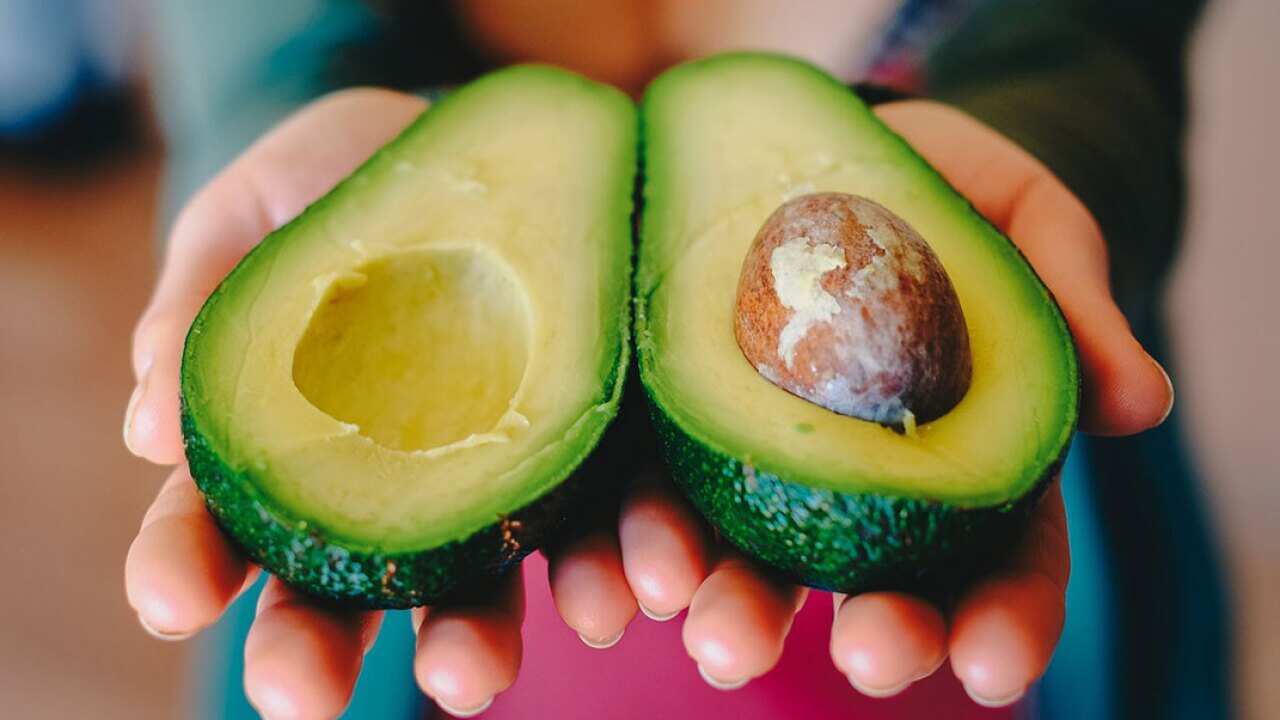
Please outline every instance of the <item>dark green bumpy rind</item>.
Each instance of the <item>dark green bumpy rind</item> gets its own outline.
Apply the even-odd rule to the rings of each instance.
[[[561,532],[568,520],[609,488],[594,457],[539,499],[462,539],[425,550],[398,553],[356,548],[328,538],[321,532],[260,497],[251,478],[227,466],[210,447],[183,403],[182,423],[190,472],[218,524],[246,556],[288,584],[308,594],[348,606],[385,609],[414,607],[465,598],[473,589],[486,587],[493,579],[518,566],[522,559]],[[623,373],[617,372],[608,385],[614,389],[614,408],[622,389]],[[619,368],[625,367],[627,354],[624,348]]]
[[[811,587],[854,594],[874,590],[906,590],[941,594],[1006,558],[1027,525],[1029,517],[1065,458],[1066,450],[1032,489],[1011,502],[989,507],[966,508],[925,500],[866,493],[843,493],[791,482],[710,448],[684,432],[650,396],[652,420],[673,477],[695,506],[734,546],[793,581]]]

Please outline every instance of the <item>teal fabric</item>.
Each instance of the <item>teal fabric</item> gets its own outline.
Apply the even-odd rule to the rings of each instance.
[[[1085,718],[1103,720],[1113,717],[1115,676],[1111,645],[1115,633],[1114,600],[1108,576],[1107,549],[1104,544],[1090,481],[1091,477],[1087,456],[1087,438],[1078,436],[1064,466],[1061,483],[1067,513],[1072,565],[1066,600],[1067,614],[1063,633],[1046,677],[1029,700],[1040,718]]]
[[[244,639],[252,623],[258,598],[265,581],[265,575],[231,607],[215,627],[202,634],[192,668],[195,692],[194,711],[190,716],[202,720],[252,720],[260,717],[246,700],[243,684]],[[419,691],[413,676],[415,641],[408,611],[387,612],[379,638],[367,656],[349,708],[343,717],[353,719],[387,720],[420,718],[424,716],[426,701]]]
[[[1045,720],[1160,718],[1172,720],[1210,720],[1233,717],[1230,617],[1225,578],[1201,493],[1180,441],[1180,419],[1176,411],[1162,427],[1131,439],[1080,438],[1062,475],[1072,552],[1072,572],[1068,590],[1066,627],[1049,670],[1032,699],[1035,717]],[[1159,350],[1161,342],[1149,338],[1149,346]]]
[[[335,88],[331,67],[342,48],[371,34],[376,20],[364,4],[355,0],[273,0],[269,4],[253,0],[167,0],[155,4],[155,30],[151,35],[156,60],[153,89],[170,156],[163,207],[167,218],[172,218],[187,198],[264,132],[301,105]]]
[[[1154,717],[1178,720],[1210,720],[1233,717],[1233,662],[1229,588],[1208,506],[1186,449],[1180,413],[1176,409],[1163,426],[1131,438],[1094,438],[1088,446],[1092,484],[1102,535],[1108,549],[1109,576],[1117,623],[1111,651],[1119,678],[1113,717]],[[1171,363],[1159,322],[1149,314],[1132,316],[1135,333],[1177,380],[1176,366]]]

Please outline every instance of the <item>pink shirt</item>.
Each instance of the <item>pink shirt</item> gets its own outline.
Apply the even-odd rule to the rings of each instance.
[[[519,678],[481,717],[494,720],[512,718],[684,720],[729,718],[733,720],[855,718],[862,720],[915,718],[1004,720],[1014,715],[1009,709],[987,710],[972,703],[947,667],[892,699],[874,700],[858,694],[830,662],[828,648],[833,604],[828,593],[814,591],[795,620],[780,662],[773,671],[735,691],[717,691],[703,682],[680,641],[683,614],[662,624],[638,614],[618,644],[606,650],[588,649],[557,615],[547,583],[545,559],[537,553],[524,562],[528,612],[523,629],[524,659]]]

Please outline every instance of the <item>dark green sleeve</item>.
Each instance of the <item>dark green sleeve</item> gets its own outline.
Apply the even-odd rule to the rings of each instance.
[[[1123,308],[1133,311],[1150,302],[1174,253],[1179,226],[1183,192],[1181,146],[1186,116],[1184,62],[1188,38],[1201,4],[1200,0],[1167,0],[1157,3],[1104,2],[1097,0],[993,0],[986,2],[930,56],[926,69],[930,96],[959,107],[1013,138],[1042,160],[1078,194],[1099,220],[1111,250],[1114,289]]]

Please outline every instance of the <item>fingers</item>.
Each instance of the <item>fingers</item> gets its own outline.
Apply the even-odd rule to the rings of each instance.
[[[1132,434],[1160,424],[1172,409],[1173,389],[1166,372],[1138,343],[1110,294],[1106,244],[1096,223],[1084,205],[1038,160],[1003,136],[960,111],[936,103],[913,101],[883,105],[875,112],[905,138],[988,219],[1003,230],[1020,248],[1060,304],[1078,346],[1084,379],[1082,428],[1104,436]]]
[[[126,562],[126,590],[143,626],[156,635],[170,639],[185,637],[214,622],[254,576],[249,565],[227,542],[208,513],[185,467],[176,469],[148,511]],[[268,718],[335,718],[347,704],[359,670],[363,652],[373,640],[380,614],[339,613],[315,605],[272,578],[261,596],[258,616],[246,642],[245,685],[250,701]]]
[[[259,600],[258,613],[245,642],[245,691],[251,703],[268,720],[338,717],[348,704],[366,652],[375,638],[383,615],[379,612],[349,612],[323,606],[291,589],[273,576],[268,582]]]
[[[683,629],[683,641],[687,652],[696,663],[704,679],[713,686],[722,689],[735,689],[772,668],[781,656],[784,640],[795,614],[803,604],[807,590],[767,576],[740,557],[733,556],[720,562],[694,595]]]
[[[204,300],[244,254],[272,230],[285,223],[351,171],[425,108],[423,100],[389,91],[358,89],[333,94],[303,109],[259,140],[190,201],[174,223],[167,254],[154,295],[134,334],[133,364],[138,384],[127,408],[123,431],[125,444],[134,454],[160,464],[175,464],[183,459],[178,406],[178,378],[183,339]]]
[[[834,664],[860,692],[872,697],[887,697],[897,694],[914,682],[932,674],[947,657],[947,625],[940,612],[924,600],[904,593],[890,592],[873,592],[845,599],[836,595],[836,614],[832,630],[830,649]]]
[[[626,627],[637,611],[637,604],[624,574],[618,540],[611,532],[597,531],[575,541],[549,555],[549,579],[554,602],[565,623],[577,632],[584,643],[593,648],[602,649],[611,647],[619,641]]]
[[[708,571],[708,550],[705,530],[693,511],[665,485],[646,484],[628,498],[621,511],[618,537],[607,531],[596,531],[549,553],[549,572],[553,598],[564,620],[590,647],[607,648],[616,643],[639,607],[656,620],[668,619],[687,607]]]
[[[1173,388],[1163,368],[1146,352],[1132,334],[1128,322],[1110,296],[1105,246],[1097,225],[1082,204],[1046,170],[1041,170],[1027,185],[1011,214],[1007,229],[1059,301],[1077,344],[1085,382],[1082,424],[1086,431],[1106,435],[1127,435],[1159,425],[1172,409]]]
[[[154,635],[168,639],[184,638],[213,623],[236,596],[252,579],[251,566],[227,541],[209,514],[185,466],[174,470],[145,516],[140,531],[129,549],[125,571],[127,597],[144,627]]]
[[[704,524],[684,499],[678,496],[668,483],[646,483],[629,497],[621,511],[619,533],[625,576],[630,589],[643,612],[655,620],[668,620],[687,607],[709,570],[709,539]]]
[[[1060,489],[1056,481],[1039,507],[1028,538],[1015,566],[1008,572],[988,578],[967,592],[954,611],[949,643],[953,670],[975,702],[989,706],[1002,706],[1013,702],[1022,696],[1028,686],[1044,673],[1062,629],[1065,612],[1065,592],[1069,571],[1069,559],[1064,511]]]
[[[521,626],[524,614],[524,591],[521,571],[516,570],[505,579],[501,593],[489,604],[436,608],[417,612],[415,620],[419,619],[415,675],[422,690],[448,712],[459,717],[475,715],[487,708],[495,696],[513,684],[520,665],[522,653]]]
[[[669,619],[688,606],[689,612],[683,627],[683,640],[687,651],[708,683],[720,689],[733,689],[770,670],[780,657],[784,640],[795,614],[802,605],[808,591],[771,577],[735,554],[722,560],[709,572],[712,540],[692,508],[665,482],[644,482],[624,503],[620,516],[619,537],[627,583],[643,612],[657,620]]]

